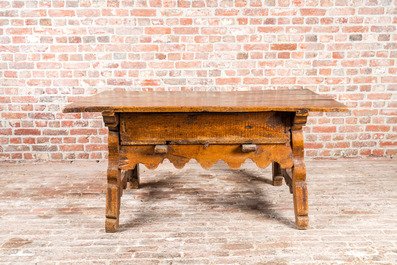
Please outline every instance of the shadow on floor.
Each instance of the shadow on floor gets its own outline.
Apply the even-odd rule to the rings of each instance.
[[[141,184],[141,191],[145,191],[141,196],[146,206],[138,210],[134,218],[129,220],[125,223],[120,225],[119,232],[143,226],[154,221],[158,221],[162,218],[161,215],[153,214],[153,211],[161,211],[161,209],[148,209],[147,205],[154,204],[161,201],[172,200],[172,196],[177,196],[179,195],[188,197],[187,201],[191,202],[205,203],[211,207],[215,208],[219,207],[226,210],[238,209],[239,211],[261,216],[259,217],[273,218],[280,223],[295,229],[295,225],[293,221],[280,216],[277,212],[273,210],[261,185],[272,185],[272,181],[268,178],[260,177],[248,170],[237,170],[227,169],[221,170],[217,169],[209,174],[199,174],[196,176],[203,179],[203,185],[191,184],[187,189],[183,179],[177,177],[182,174],[189,174],[190,169],[178,174],[168,172],[164,172],[162,178],[158,181],[145,182]],[[217,181],[225,181],[226,185],[241,194],[243,189],[245,196],[234,196],[233,191],[217,190],[211,189],[211,185],[204,180],[213,179],[217,179]],[[178,218],[177,213],[174,218]],[[121,214],[124,212],[122,208]]]

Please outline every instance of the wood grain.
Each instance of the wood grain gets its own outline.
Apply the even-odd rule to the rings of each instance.
[[[129,184],[130,189],[139,189],[140,181],[139,168],[139,164],[136,164],[133,170],[127,170],[128,174],[128,178],[127,181],[128,181],[130,185]]]
[[[281,186],[282,184],[283,177],[282,173],[282,169],[279,163],[275,162],[273,162],[272,165],[272,182],[273,186]]]
[[[282,167],[291,168],[293,164],[291,147],[287,144],[283,145],[257,145],[257,151],[246,153],[242,152],[242,145],[210,145],[207,147],[203,145],[169,145],[167,154],[156,154],[154,151],[154,146],[147,145],[133,146],[121,146],[120,151],[120,168],[124,170],[127,169],[133,169],[137,163],[143,164],[150,169],[155,169],[164,159],[168,159],[177,168],[183,168],[190,159],[195,159],[203,168],[208,169],[212,167],[218,160],[223,160],[233,169],[238,169],[245,160],[250,159],[257,164],[258,168],[265,168],[273,161],[277,161]]]
[[[120,202],[123,190],[129,181],[131,188],[139,188],[139,163],[153,170],[166,158],[177,168],[183,168],[191,159],[195,159],[203,168],[208,169],[219,160],[223,160],[233,169],[238,169],[247,159],[251,159],[260,168],[264,168],[273,162],[273,185],[277,186],[281,185],[283,176],[293,196],[296,225],[298,229],[307,229],[309,225],[308,210],[308,193],[306,181],[306,168],[304,162],[304,154],[303,127],[306,123],[309,111],[347,111],[346,106],[333,100],[306,89],[297,90],[218,92],[124,92],[104,92],[75,102],[64,108],[63,112],[102,112],[104,122],[109,130],[108,142],[109,158],[107,177],[106,214],[105,232],[116,232],[119,226]],[[121,177],[121,169],[124,173]]]
[[[151,144],[213,144],[220,143],[224,144],[235,143],[285,143],[289,141],[289,132],[286,132],[285,121],[288,115],[276,112],[255,112],[253,113],[120,113],[120,123],[121,145],[128,145]]]
[[[119,150],[120,144],[119,140],[118,115],[112,112],[104,112],[103,117],[105,124],[109,129],[108,138],[108,148],[109,152],[108,159],[107,182],[106,197],[106,217],[105,228],[106,232],[116,232],[119,226],[120,202],[121,197],[123,189],[123,185],[121,177],[121,171],[119,167]]]
[[[306,229],[309,227],[308,206],[308,193],[306,181],[306,169],[304,161],[304,140],[302,128],[306,123],[308,114],[308,110],[301,110],[296,112],[291,130],[291,142],[293,154],[292,181],[293,200],[294,202],[295,219],[296,225],[298,229]]]
[[[111,110],[117,112],[241,112],[284,111],[290,111],[294,112],[300,109],[306,109],[310,111],[348,111],[347,107],[326,96],[319,95],[307,89],[296,89],[292,90],[271,90],[249,91],[223,91],[219,92],[207,91],[147,91],[143,92],[139,91],[107,91],[88,97],[75,100],[75,102],[66,106],[62,112],[101,112],[105,110]]]

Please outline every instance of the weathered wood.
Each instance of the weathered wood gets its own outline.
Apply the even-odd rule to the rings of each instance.
[[[121,145],[160,144],[216,144],[220,143],[224,144],[243,143],[285,143],[289,141],[289,133],[286,133],[285,120],[289,115],[283,113],[269,112],[256,112],[252,113],[147,113],[125,113],[121,114],[120,121]]]
[[[128,185],[126,184],[129,183],[129,188],[132,189],[138,189],[139,187],[139,164],[137,164],[133,169],[123,170],[121,170],[122,174],[122,180],[123,188],[126,189]]]
[[[121,176],[119,166],[119,133],[115,131],[109,131],[108,138],[108,147],[109,151],[108,160],[107,181],[106,206],[106,219],[105,226],[106,232],[116,232],[119,226],[120,201],[122,189]]]
[[[242,152],[247,153],[251,152],[255,152],[257,149],[257,145],[255,144],[243,144],[242,147]]]
[[[295,215],[296,225],[298,229],[306,229],[309,227],[308,206],[308,193],[306,181],[306,169],[304,161],[304,141],[302,128],[306,123],[308,112],[307,110],[302,110],[296,112],[294,119],[293,125],[291,129],[291,143],[292,147],[294,164],[292,168],[292,184],[293,196]]]
[[[292,183],[292,170],[290,169],[282,169],[281,171],[284,178],[286,184],[289,188],[290,193],[293,194]]]
[[[129,175],[130,174],[128,170],[127,171],[125,170],[121,170],[121,184],[123,188],[123,190],[127,188],[128,179],[130,178]],[[121,196],[122,194],[124,192],[121,192]]]
[[[106,217],[105,228],[106,232],[116,232],[119,226],[120,199],[122,194],[122,187],[123,185],[121,177],[121,171],[119,168],[119,149],[120,145],[119,140],[119,115],[111,111],[103,111],[102,114],[105,125],[109,128],[108,139],[108,148],[109,152],[108,157],[107,183],[106,202]]]
[[[127,170],[130,172],[131,172],[129,180],[131,190],[132,189],[139,189],[140,181],[139,168],[139,164],[136,164],[132,170]]]
[[[167,154],[155,154],[153,146],[148,145],[132,146],[121,146],[120,151],[120,168],[124,170],[133,168],[138,163],[144,164],[148,169],[155,169],[164,159],[168,159],[177,168],[183,168],[190,159],[194,159],[201,164],[203,168],[209,169],[219,160],[223,160],[228,164],[230,168],[235,169],[239,168],[246,159],[250,159],[256,163],[258,167],[263,168],[267,167],[272,161],[276,161],[284,167],[291,168],[293,164],[292,157],[292,152],[289,143],[285,145],[257,145],[257,149],[255,152],[245,153],[241,151],[241,145],[209,145],[208,147],[203,145],[169,145]]]
[[[347,107],[331,99],[316,94],[308,89],[294,90],[226,92],[104,92],[68,105],[63,112],[93,112],[102,111],[104,121],[109,130],[109,160],[107,176],[106,217],[106,232],[115,232],[119,226],[120,202],[122,193],[128,181],[131,188],[139,188],[139,162],[151,169],[156,168],[164,159],[168,159],[176,168],[181,168],[191,159],[196,159],[203,168],[209,168],[221,158],[232,168],[237,170],[246,159],[251,159],[261,168],[267,167],[273,161],[273,186],[281,185],[283,176],[293,195],[296,225],[298,229],[307,229],[309,224],[308,211],[308,194],[306,182],[306,170],[304,162],[304,147],[302,127],[306,124],[308,111],[347,111]],[[122,177],[120,171],[124,169]]]
[[[118,131],[119,127],[119,114],[114,112],[113,110],[104,110],[102,113],[103,118],[106,128],[107,126],[109,130]]]
[[[283,178],[282,171],[280,164],[276,162],[273,162],[272,165],[272,176],[273,186],[281,186]]]
[[[154,153],[159,154],[166,154],[168,151],[168,146],[166,145],[156,145],[154,148]]]
[[[105,91],[93,96],[78,100],[64,108],[62,112],[101,112],[104,110],[112,110],[116,112],[253,112],[276,111],[288,111],[293,112],[303,109],[319,112],[324,111],[348,111],[347,107],[326,96],[319,95],[307,89],[296,89],[294,90],[271,90],[249,91],[185,91],[181,92],[177,91]]]

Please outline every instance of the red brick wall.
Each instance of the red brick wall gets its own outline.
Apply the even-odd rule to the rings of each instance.
[[[397,47],[397,0],[293,0],[180,1],[170,0],[133,0],[116,1],[94,0],[66,1],[0,1],[0,145],[0,160],[21,160],[106,159],[106,132],[99,114],[62,114],[61,109],[68,101],[109,89],[152,90],[230,90],[307,88],[332,97],[348,105],[352,110],[348,113],[327,114],[311,113],[306,130],[306,155],[310,157],[343,157],[392,156],[397,154],[397,79],[396,75]]]

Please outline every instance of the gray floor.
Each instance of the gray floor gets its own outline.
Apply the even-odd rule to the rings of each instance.
[[[346,264],[397,264],[397,160],[342,160],[338,161],[307,161],[309,197],[310,230],[300,231],[295,229],[292,198],[286,186],[274,187],[270,185],[270,167],[264,170],[258,169],[253,162],[246,162],[240,170],[231,170],[221,161],[210,170],[201,169],[197,163],[192,162],[179,171],[167,162],[154,171],[142,169],[142,188],[138,190],[127,190],[122,198],[120,231],[110,235],[104,232],[104,216],[106,177],[106,163],[91,162],[0,165],[0,263],[74,264],[78,263],[113,264],[121,263],[138,264]]]

